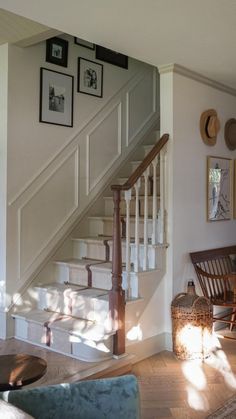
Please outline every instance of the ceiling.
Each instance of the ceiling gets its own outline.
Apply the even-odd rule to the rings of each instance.
[[[2,9],[0,9],[0,45],[7,42],[19,45],[24,47],[43,40],[55,35],[53,34],[60,33],[60,32],[52,30],[48,27],[39,23],[22,17]]]
[[[61,0],[42,0],[38,1],[26,0],[0,0],[0,7],[28,18],[54,29],[80,37],[115,50],[157,66],[172,63],[177,63],[212,79],[232,87],[236,89],[236,0],[110,0],[91,0],[90,2],[82,0],[69,0],[65,2]]]

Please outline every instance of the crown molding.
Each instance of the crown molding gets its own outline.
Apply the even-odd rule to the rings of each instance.
[[[158,66],[159,73],[162,74],[172,72],[172,73],[176,73],[197,81],[203,84],[205,84],[211,87],[234,96],[236,96],[236,89],[230,87],[224,84],[218,82],[202,75],[194,71],[187,69],[187,68],[177,64],[166,64],[168,65],[164,65]]]

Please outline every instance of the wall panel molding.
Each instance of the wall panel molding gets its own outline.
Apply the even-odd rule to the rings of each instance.
[[[150,70],[140,77],[134,81],[134,82],[126,92],[126,146],[128,146],[153,116],[157,111],[157,87],[156,82],[157,76],[155,67],[150,69]]]
[[[87,184],[87,195],[96,187],[121,154],[121,126],[122,122],[121,118],[122,110],[122,104],[123,103],[119,102],[114,104],[111,108],[103,117],[92,129],[86,136],[86,162]],[[111,127],[114,131],[113,136],[113,153],[109,157],[104,159],[104,154],[106,157],[106,152],[110,144],[111,140],[111,135],[105,125],[109,128],[109,122]],[[92,170],[96,169],[96,164],[98,164],[102,167],[97,169],[97,173],[92,177]],[[96,151],[98,151],[97,148],[104,151],[100,154],[100,159],[98,162]],[[94,151],[92,142],[92,137],[95,137],[93,141],[97,141],[97,147]],[[104,125],[104,137],[99,136],[99,131]],[[97,139],[96,137],[97,132]]]
[[[17,209],[18,229],[18,280],[23,277],[26,271],[32,266],[39,256],[47,247],[53,238],[60,230],[72,215],[78,208],[79,204],[79,181],[78,177],[79,169],[79,148],[77,147],[67,156],[60,163],[37,188],[34,192],[30,194],[21,206]],[[58,215],[57,220],[50,221],[45,218],[44,222],[37,226],[38,219],[33,211],[37,206],[37,199],[40,203],[44,197],[48,197],[43,204],[43,208],[39,210],[40,215],[44,210],[50,216],[53,209],[47,206],[52,206],[52,201],[63,201],[63,197],[67,191],[68,183],[71,184],[71,207],[66,208]],[[39,243],[34,235],[41,234],[43,237],[42,230],[45,227],[44,236]],[[70,174],[71,179],[67,180],[63,185],[61,181],[63,178],[66,179],[68,174],[68,169],[72,170]],[[28,263],[25,259],[25,254],[30,255]],[[35,245],[36,248],[34,254],[30,254]],[[56,224],[53,227],[53,222]]]

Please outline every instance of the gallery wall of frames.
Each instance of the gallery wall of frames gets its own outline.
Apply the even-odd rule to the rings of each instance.
[[[59,37],[54,37],[46,41],[45,56],[45,64],[50,63],[58,66],[58,72],[43,66],[40,69],[40,106],[39,121],[45,123],[60,125],[68,127],[73,127],[73,111],[74,89],[74,76],[63,71],[68,65],[69,48],[70,42],[66,39]],[[77,73],[75,77],[76,89],[76,93],[89,95],[94,97],[103,98],[104,74],[103,76],[104,68],[103,62],[119,67],[123,71],[128,70],[128,57],[125,55],[76,37],[74,37],[74,44],[93,51],[94,55],[93,60],[78,56],[77,61]],[[59,67],[63,67],[61,72]]]

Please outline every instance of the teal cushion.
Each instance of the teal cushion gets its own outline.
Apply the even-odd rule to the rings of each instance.
[[[30,414],[36,419],[128,419],[139,419],[139,395],[138,384],[135,376],[131,375],[124,376],[107,379],[103,379],[79,382],[70,384],[64,384],[14,391],[0,393],[0,397]]]

